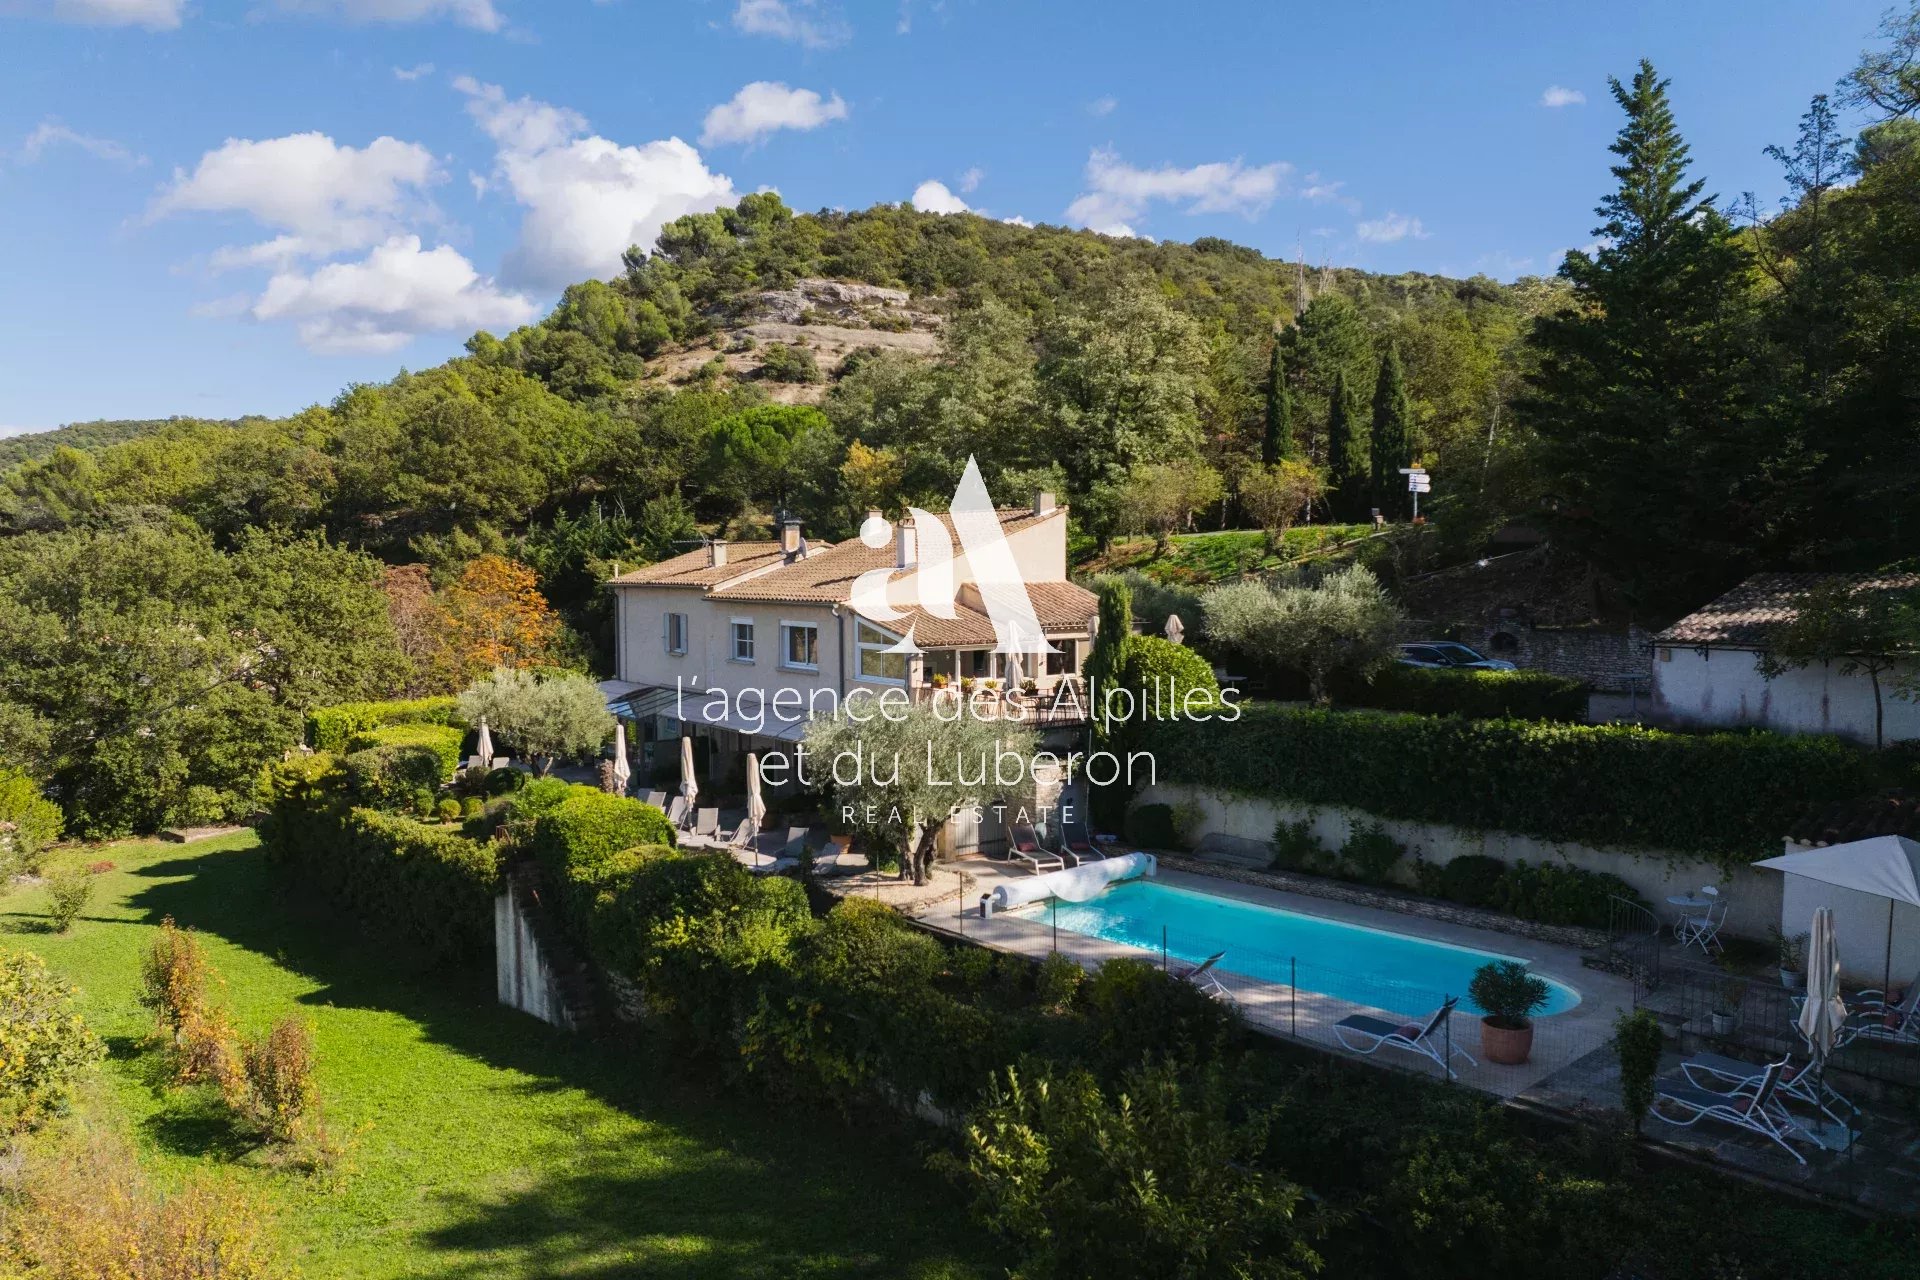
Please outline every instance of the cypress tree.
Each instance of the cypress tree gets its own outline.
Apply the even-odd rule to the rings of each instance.
[[[1573,285],[1574,306],[1537,320],[1529,340],[1538,362],[1519,410],[1538,438],[1542,476],[1558,499],[1549,514],[1557,544],[1582,554],[1622,585],[1630,602],[1651,610],[1691,606],[1745,571],[1766,548],[1780,439],[1770,437],[1753,399],[1771,375],[1757,360],[1753,291],[1747,279],[1747,254],[1700,181],[1688,178],[1689,158],[1667,98],[1667,83],[1643,60],[1630,85],[1609,81],[1626,121],[1613,145],[1615,188],[1600,201],[1597,253],[1568,252],[1559,273]]]
[[[1412,405],[1406,390],[1402,364],[1396,345],[1390,342],[1382,358],[1375,389],[1371,429],[1371,472],[1373,503],[1389,516],[1404,516],[1410,513],[1410,496],[1399,468],[1411,466],[1414,450]]]
[[[1124,580],[1108,577],[1097,584],[1097,630],[1082,670],[1092,702],[1089,711],[1097,741],[1106,742],[1118,726],[1109,723],[1105,714],[1108,690],[1117,684],[1132,637],[1133,616],[1131,591]]]
[[[1369,481],[1367,440],[1356,429],[1344,370],[1336,372],[1330,399],[1327,438],[1327,483],[1329,503],[1336,518],[1356,521],[1365,514]]]
[[[1283,459],[1295,456],[1296,446],[1293,431],[1291,395],[1287,383],[1284,347],[1277,339],[1272,346],[1265,409],[1265,428],[1262,446],[1262,463],[1271,466]]]

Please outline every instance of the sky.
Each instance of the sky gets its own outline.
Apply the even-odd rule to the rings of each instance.
[[[568,281],[619,273],[621,251],[677,216],[771,188],[799,211],[892,202],[1165,239],[1223,236],[1277,256],[1378,270],[1514,277],[1552,272],[1567,249],[1589,244],[1619,116],[1606,85],[1647,57],[1671,80],[1675,113],[1710,191],[1777,201],[1782,184],[1763,147],[1790,139],[1811,94],[1829,91],[1871,41],[1884,1],[1617,2],[1603,9],[1531,3],[1166,3],[972,0],[0,0],[0,434],[92,419],[291,413],[360,383],[444,361],[478,328],[504,332],[542,316]]]

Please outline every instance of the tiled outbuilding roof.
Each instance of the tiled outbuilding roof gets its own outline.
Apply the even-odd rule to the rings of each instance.
[[[1920,839],[1920,794],[1902,789],[1835,803],[1800,820],[1786,834],[1787,838],[1803,844],[1819,846],[1840,844],[1881,835],[1898,835]]]
[[[1764,649],[1773,630],[1795,619],[1801,599],[1814,588],[1833,583],[1850,583],[1857,590],[1894,592],[1920,589],[1920,573],[1840,574],[1816,573],[1772,573],[1756,575],[1654,636],[1655,643],[1677,645],[1714,645],[1732,648]]]

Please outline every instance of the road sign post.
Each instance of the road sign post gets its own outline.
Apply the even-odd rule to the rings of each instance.
[[[1419,496],[1431,490],[1429,474],[1421,467],[1398,468],[1401,474],[1408,476],[1408,489],[1413,499],[1413,517],[1416,522],[1419,518]]]

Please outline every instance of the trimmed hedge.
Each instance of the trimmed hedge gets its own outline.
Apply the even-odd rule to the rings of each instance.
[[[382,746],[354,752],[343,758],[347,794],[356,802],[391,810],[414,807],[417,796],[425,792],[430,798],[445,779],[440,758],[431,748],[420,746]]]
[[[465,727],[432,723],[407,722],[383,726],[358,732],[349,739],[347,749],[352,752],[384,747],[419,747],[432,751],[440,763],[440,782],[451,780],[461,764],[461,751],[466,735]]]
[[[1589,686],[1581,681],[1538,671],[1458,670],[1413,667],[1395,662],[1377,672],[1369,682],[1354,681],[1336,691],[1336,700],[1350,705],[1433,715],[1455,715],[1475,719],[1528,719],[1584,723],[1588,712]]]
[[[675,830],[661,810],[636,799],[612,795],[589,786],[574,785],[554,804],[555,792],[538,782],[521,793],[527,805],[515,803],[514,816],[524,818],[530,809],[538,810],[527,847],[546,873],[548,886],[561,898],[564,910],[575,929],[584,932],[598,887],[627,866],[626,852],[645,846],[672,847],[675,843]]]
[[[317,751],[344,752],[353,737],[366,731],[399,724],[460,725],[457,697],[444,696],[415,699],[347,703],[315,709],[306,719],[307,744]]]
[[[269,767],[261,789],[271,808],[259,831],[268,854],[334,903],[357,915],[370,934],[405,936],[442,958],[474,958],[488,953],[493,943],[492,902],[500,886],[494,848],[445,828],[347,803],[346,772],[333,756],[323,753]]]
[[[1666,851],[1734,864],[1774,855],[1789,824],[1812,808],[1873,789],[1879,779],[1872,756],[1832,738],[1751,733],[1683,734],[1623,725],[1591,726],[1250,705],[1237,722],[1170,720],[1142,725],[1142,747],[1153,752],[1158,780],[1262,797],[1358,809],[1378,816],[1516,833],[1540,839]]]

